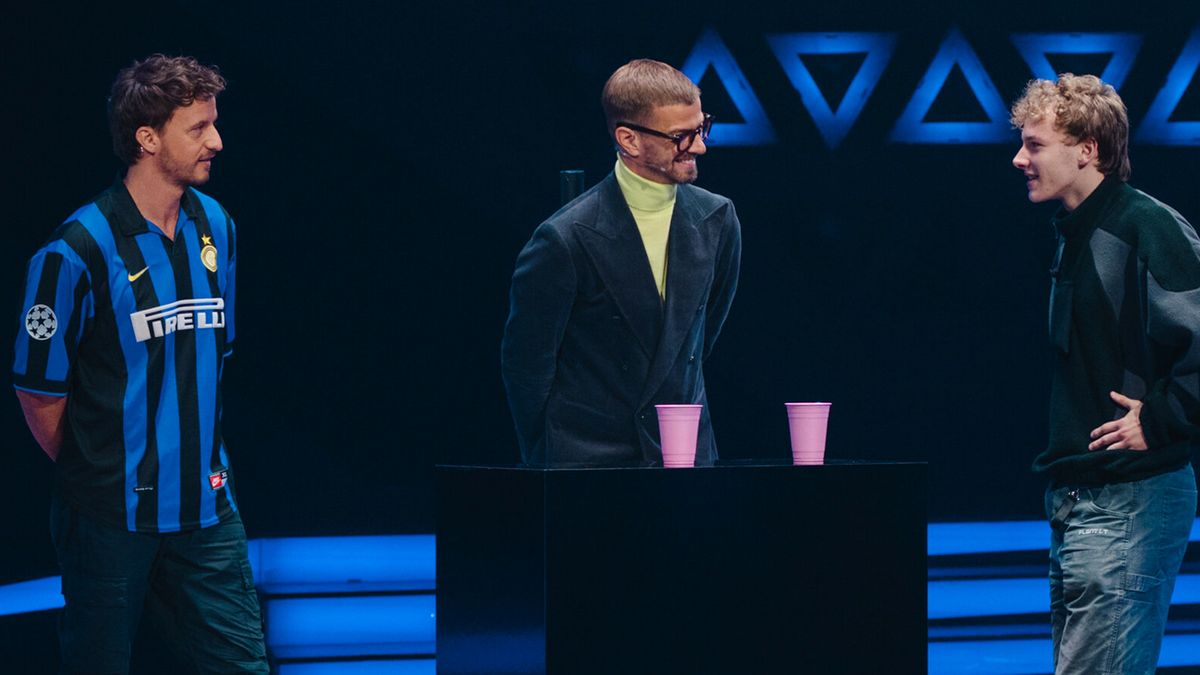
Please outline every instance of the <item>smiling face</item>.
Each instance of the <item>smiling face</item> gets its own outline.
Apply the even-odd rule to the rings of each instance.
[[[1054,200],[1060,201],[1067,210],[1074,210],[1105,177],[1096,166],[1096,141],[1092,139],[1076,140],[1055,126],[1053,115],[1047,115],[1036,120],[1027,122],[1021,131],[1022,146],[1011,162],[1016,168],[1025,174],[1029,200],[1036,203]]]
[[[144,144],[152,155],[142,161],[151,161],[155,168],[167,181],[180,187],[203,185],[209,180],[212,160],[223,147],[221,138],[215,127],[217,116],[215,97],[205,99],[198,99],[189,105],[177,108],[160,130],[150,129],[154,137]],[[139,132],[149,129],[143,127]]]
[[[654,182],[666,184],[693,183],[698,175],[696,158],[707,151],[704,140],[697,134],[688,149],[681,152],[671,140],[619,126],[616,131],[616,138],[628,167],[640,176]],[[699,99],[690,104],[675,104],[655,107],[640,125],[672,135],[690,132],[704,124],[704,116]]]

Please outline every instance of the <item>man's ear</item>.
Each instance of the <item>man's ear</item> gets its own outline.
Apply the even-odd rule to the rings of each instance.
[[[1095,138],[1087,138],[1080,141],[1077,145],[1079,169],[1097,162],[1099,158],[1098,147],[1098,143]]]
[[[160,140],[158,134],[152,127],[146,126],[141,126],[135,132],[135,139],[143,152],[147,154],[154,154],[158,152]]]
[[[622,154],[632,157],[638,157],[640,154],[640,138],[638,134],[627,127],[619,126],[614,129],[614,139],[618,147]]]

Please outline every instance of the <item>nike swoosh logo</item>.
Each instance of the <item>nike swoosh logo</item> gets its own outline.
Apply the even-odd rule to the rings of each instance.
[[[127,276],[130,283],[135,281],[148,271],[148,266],[135,274],[128,274]]]

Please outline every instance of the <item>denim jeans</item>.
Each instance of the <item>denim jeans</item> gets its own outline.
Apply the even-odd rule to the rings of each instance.
[[[1046,491],[1045,504],[1048,519],[1057,511],[1072,490],[1077,490],[1078,501],[1071,510],[1064,528],[1052,530],[1050,556],[1051,621],[1056,675],[1154,675],[1174,585],[1186,548],[1197,505],[1196,479],[1191,465],[1144,480],[1093,487],[1054,485]]]
[[[201,673],[268,673],[260,610],[248,561],[246,536],[239,516],[203,529],[167,534],[139,534],[93,520],[55,496],[51,510],[51,532],[62,573],[62,589],[66,603],[58,623],[63,675],[128,673],[131,644],[144,611],[163,637]]]

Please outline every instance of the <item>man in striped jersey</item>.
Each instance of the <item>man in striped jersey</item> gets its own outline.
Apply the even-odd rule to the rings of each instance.
[[[268,672],[259,610],[221,429],[220,374],[234,337],[233,305],[236,252],[234,222],[218,203],[193,188],[208,181],[212,160],[223,147],[216,126],[216,97],[226,84],[218,72],[189,58],[154,55],[121,71],[109,98],[109,118],[115,152],[128,166],[125,177],[67,219],[30,261],[15,353],[14,380],[27,423],[41,447],[56,464],[51,524],[67,602],[58,628],[64,672],[122,673],[128,670],[131,641],[144,610],[202,672]]]

